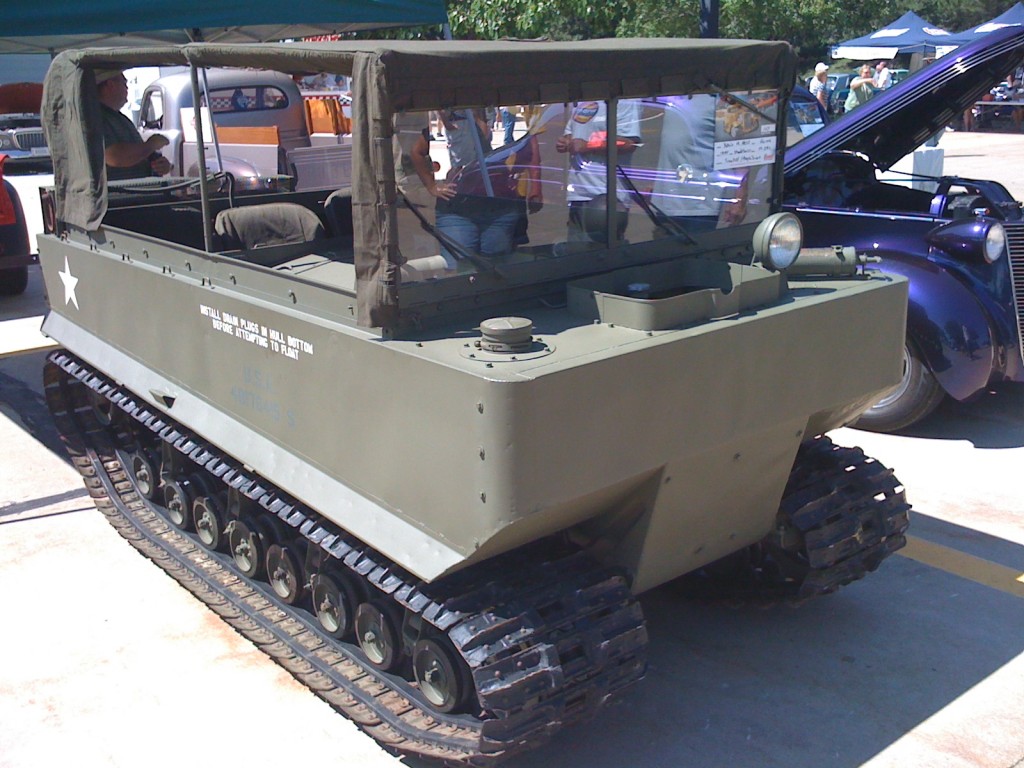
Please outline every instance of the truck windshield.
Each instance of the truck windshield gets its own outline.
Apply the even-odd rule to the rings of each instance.
[[[398,114],[395,119],[397,181],[401,197],[398,214],[400,247],[405,260],[440,256],[459,273],[506,262],[551,257],[671,238],[693,245],[712,231],[758,222],[769,214],[776,146],[777,91],[735,94],[701,94],[559,104],[537,104],[487,108],[472,107]]]

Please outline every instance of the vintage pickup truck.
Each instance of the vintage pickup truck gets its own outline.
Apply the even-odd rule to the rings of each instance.
[[[204,117],[214,120],[217,141],[208,140],[205,146],[206,167],[212,171],[222,170],[231,174],[236,184],[251,189],[272,189],[285,182],[294,189],[337,188],[348,184],[351,174],[351,143],[340,123],[322,125],[307,117],[307,104],[292,78],[284,74],[262,70],[210,69],[202,81]],[[140,134],[145,138],[154,133],[163,134],[171,143],[163,152],[172,165],[172,174],[179,176],[197,176],[199,167],[194,120],[194,105],[189,74],[182,72],[164,76],[151,83],[143,92],[139,117]]]

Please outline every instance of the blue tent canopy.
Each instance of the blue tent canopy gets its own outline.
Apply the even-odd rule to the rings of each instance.
[[[899,53],[914,53],[935,54],[936,50],[956,44],[948,42],[951,37],[951,33],[932,24],[911,11],[883,28],[864,36],[849,40],[831,48],[832,58],[864,59],[890,59]]]
[[[1024,26],[1024,3],[1018,2],[998,16],[984,23],[951,36],[950,45],[965,45],[989,33],[1007,26]]]
[[[445,0],[304,0],[290,3],[276,0],[175,0],[171,3],[148,0],[36,0],[32,2],[6,2],[3,14],[3,29],[0,33],[0,53],[54,52],[68,48],[103,46],[139,46],[197,41],[218,42],[254,42],[339,33],[372,28],[446,23]]]

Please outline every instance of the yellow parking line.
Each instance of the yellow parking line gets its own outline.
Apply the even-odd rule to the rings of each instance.
[[[1024,574],[1017,570],[947,547],[914,537],[907,536],[907,545],[897,553],[903,556],[980,584],[987,586],[1024,598]]]

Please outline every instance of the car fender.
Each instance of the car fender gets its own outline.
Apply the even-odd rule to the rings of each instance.
[[[257,177],[261,175],[259,169],[251,162],[243,158],[225,155],[221,157],[221,162],[215,157],[206,156],[206,165],[208,172],[215,173],[223,169],[227,173],[231,174],[237,178],[242,177]],[[191,177],[199,176],[198,164],[194,163],[188,168],[186,176]]]
[[[997,343],[987,314],[982,304],[967,286],[953,274],[935,262],[901,254],[876,252],[883,260],[883,272],[904,275],[909,281],[907,334],[943,389],[954,399],[965,400],[986,387],[992,374]]]
[[[35,262],[30,253],[30,244],[24,212],[16,188],[0,176],[0,248],[0,269],[12,268],[29,265]]]

